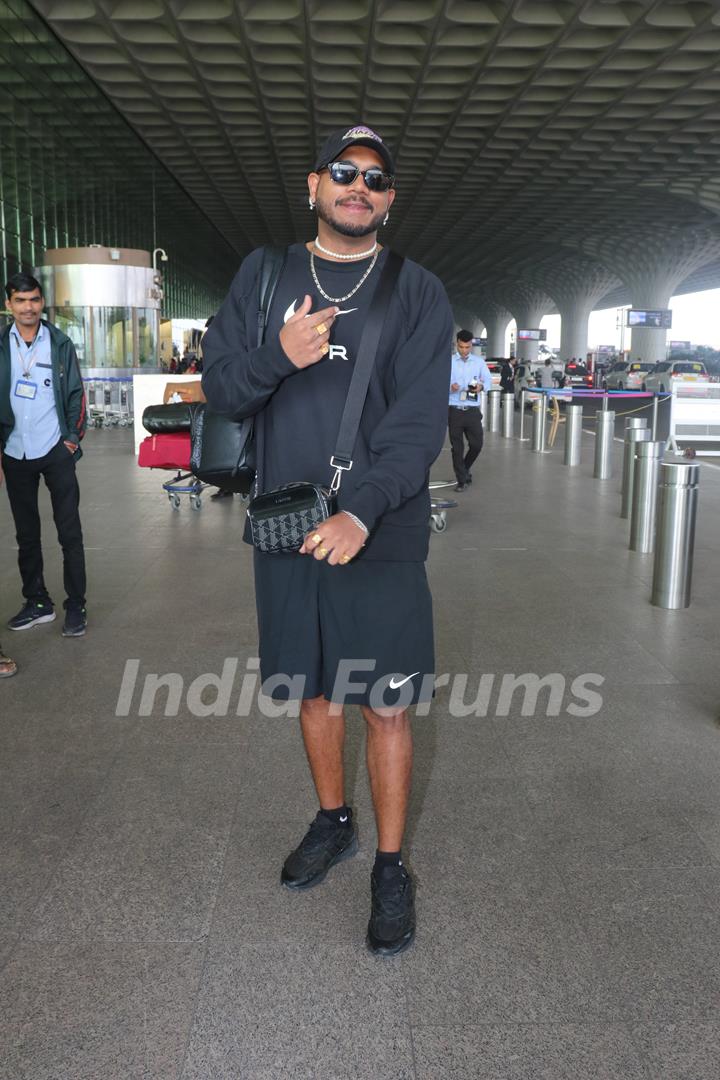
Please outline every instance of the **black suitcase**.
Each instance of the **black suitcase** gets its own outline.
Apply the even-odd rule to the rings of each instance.
[[[142,421],[143,426],[150,435],[171,434],[191,432],[192,428],[193,411],[196,406],[192,403],[174,403],[147,406],[143,412]]]

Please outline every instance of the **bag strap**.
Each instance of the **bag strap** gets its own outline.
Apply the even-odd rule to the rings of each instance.
[[[257,315],[257,346],[259,347],[263,344],[267,323],[268,315],[280,276],[284,267],[287,255],[287,248],[269,245],[264,247],[259,286],[259,307]]]
[[[339,490],[343,472],[352,469],[354,448],[380,339],[390,303],[400,271],[405,259],[393,251],[389,252],[371,300],[369,310],[360,340],[357,357],[338,433],[334,454],[329,461],[335,471],[330,489],[334,494]]]

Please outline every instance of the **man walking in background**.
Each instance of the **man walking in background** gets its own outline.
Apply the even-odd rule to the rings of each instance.
[[[467,330],[459,330],[456,339],[457,350],[452,358],[448,424],[453,466],[457,482],[454,491],[463,492],[472,481],[471,467],[482,450],[483,438],[482,412],[480,405],[480,395],[483,390],[489,392],[492,388],[492,377],[484,359],[472,352],[473,334]],[[465,452],[465,439],[469,447]]]

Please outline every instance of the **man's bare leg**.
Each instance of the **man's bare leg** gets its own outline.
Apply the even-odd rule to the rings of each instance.
[[[345,729],[343,711],[322,697],[302,700],[300,713],[302,733],[313,779],[322,811],[341,811],[337,814],[318,813],[302,842],[286,859],[281,876],[281,882],[290,889],[306,889],[321,882],[334,864],[355,854],[359,847],[350,809],[345,810],[343,750]]]
[[[308,761],[321,808],[334,809],[344,805],[344,762],[343,757],[345,734],[344,714],[335,706],[330,716],[331,704],[324,696],[302,700],[300,714],[301,728]]]
[[[375,955],[393,956],[403,951],[412,943],[415,933],[414,884],[399,856],[404,833],[411,780],[413,750],[410,718],[405,710],[374,710],[364,706],[363,711],[367,724],[367,763],[378,832],[378,850],[371,878],[372,905],[367,935],[367,945]]]
[[[362,710],[367,724],[367,765],[375,813],[378,837],[378,850],[392,852],[400,850],[404,833],[411,781],[413,752],[411,724],[408,712],[389,709],[378,712],[364,706]]]

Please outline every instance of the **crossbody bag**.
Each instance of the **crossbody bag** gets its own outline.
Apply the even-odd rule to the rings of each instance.
[[[259,551],[270,554],[299,551],[306,535],[335,513],[343,473],[352,469],[354,449],[379,343],[391,299],[403,261],[402,257],[390,250],[373,294],[358,348],[358,353],[341,420],[334,453],[329,463],[333,471],[330,487],[305,481],[294,482],[258,495],[251,500],[247,511],[254,545]]]

